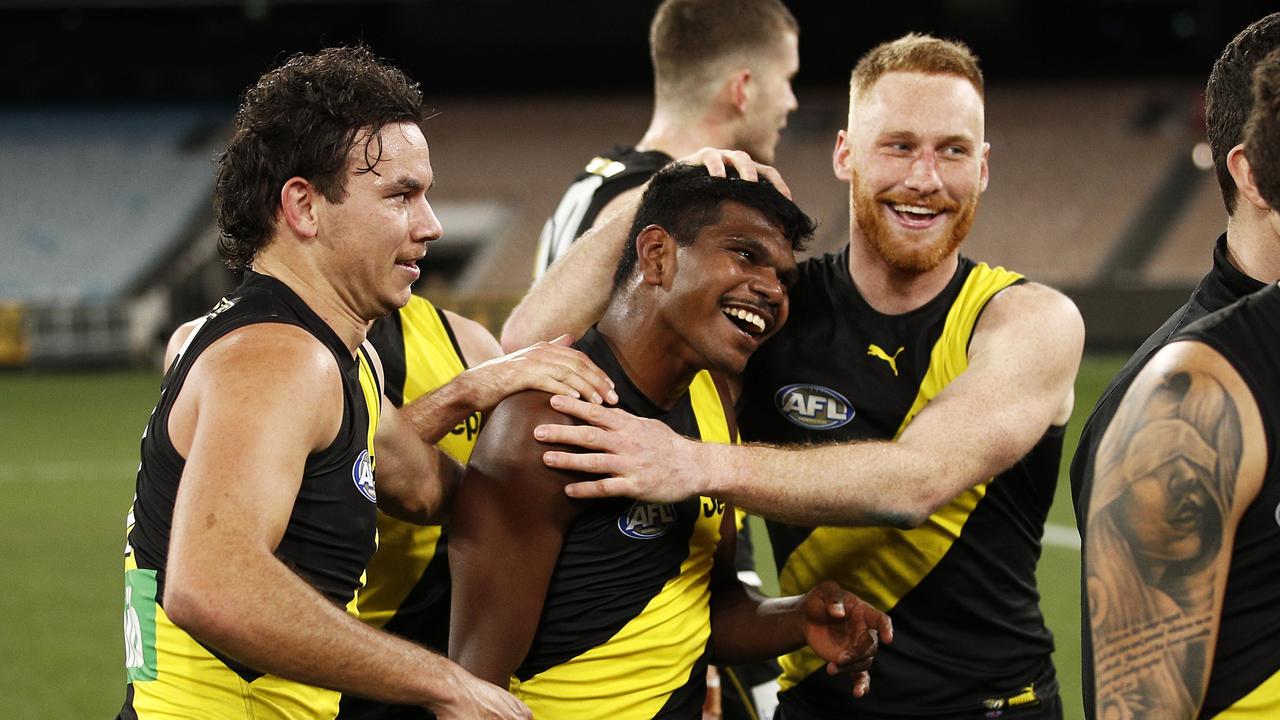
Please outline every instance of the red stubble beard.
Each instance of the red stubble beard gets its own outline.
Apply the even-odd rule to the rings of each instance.
[[[863,187],[856,177],[850,184],[854,221],[872,249],[893,269],[905,273],[925,273],[935,268],[955,251],[967,236],[976,217],[979,193],[976,192],[964,202],[929,200],[902,197],[887,193],[877,196]],[[895,239],[895,234],[912,234],[910,230],[894,226],[885,215],[885,203],[920,204],[946,212],[951,217],[943,220],[949,224],[937,238],[927,241],[913,238],[904,240]]]

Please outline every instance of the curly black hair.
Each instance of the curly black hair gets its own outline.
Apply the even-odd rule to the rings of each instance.
[[[266,73],[246,92],[235,118],[235,132],[225,152],[218,158],[214,202],[220,233],[218,249],[227,265],[234,269],[249,268],[257,251],[269,242],[275,230],[275,216],[280,207],[280,191],[287,179],[299,176],[313,183],[329,202],[341,202],[346,196],[345,180],[348,158],[357,147],[362,154],[356,173],[372,172],[382,156],[380,129],[391,123],[410,122],[421,125],[424,118],[423,99],[417,84],[399,70],[377,59],[366,46],[328,48],[314,54],[295,54],[279,67]]]

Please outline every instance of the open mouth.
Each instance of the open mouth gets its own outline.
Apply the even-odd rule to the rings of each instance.
[[[768,322],[760,315],[750,310],[744,308],[725,305],[720,308],[725,315],[739,330],[748,335],[754,337],[764,333],[768,327]]]
[[[913,228],[929,228],[944,214],[944,209],[909,203],[885,203],[886,206],[902,225]]]

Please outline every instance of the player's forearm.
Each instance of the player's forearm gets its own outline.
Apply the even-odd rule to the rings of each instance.
[[[713,659],[717,664],[734,664],[776,657],[802,647],[805,643],[800,597],[766,598],[739,582],[733,581],[718,588],[713,595],[711,615]]]
[[[553,264],[513,310],[504,324],[501,335],[501,346],[508,352],[567,333],[578,338],[603,315],[613,290],[613,278],[638,202],[638,195],[635,200],[627,201],[611,212],[574,243],[560,260]]]
[[[968,480],[958,481],[935,456],[914,452],[888,441],[870,441],[837,445],[787,448],[761,445],[737,446],[703,444],[699,451],[703,458],[696,464],[706,476],[707,484],[703,492],[766,518],[804,526],[829,525],[883,525],[906,528],[918,526],[928,515],[956,494],[952,487],[963,486]]]
[[[454,663],[423,648],[364,625],[319,594],[273,557],[265,555],[235,563],[234,570],[223,561],[209,559],[204,572],[170,574],[163,605],[172,620],[193,636],[254,669],[288,679],[397,704],[439,707],[456,699],[463,673]],[[226,565],[227,571],[213,570]]]
[[[400,410],[401,416],[421,439],[428,443],[435,443],[442,439],[470,414],[483,408],[477,404],[479,395],[473,386],[475,374],[469,369],[449,382],[403,406]]]

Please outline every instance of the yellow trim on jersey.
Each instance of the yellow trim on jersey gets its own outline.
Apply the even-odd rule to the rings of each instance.
[[[1218,714],[1213,718],[1225,720],[1272,720],[1280,716],[1280,672],[1277,672],[1256,687],[1246,695]]]
[[[818,527],[792,552],[778,578],[782,595],[804,593],[823,579],[833,579],[886,613],[935,567],[958,537],[967,519],[984,495],[989,479],[964,492],[930,516],[921,527],[910,530],[882,527],[866,528]],[[1020,279],[1021,275],[981,263],[974,267],[948,312],[941,334],[931,351],[930,363],[914,402],[894,437],[900,436],[915,416],[968,366],[967,348],[978,316],[992,296]],[[783,669],[779,689],[786,691],[826,665],[807,648],[779,658]]]
[[[598,717],[613,720],[652,718],[676,691],[688,683],[691,668],[703,654],[710,636],[710,578],[723,520],[723,504],[704,497],[690,540],[690,552],[678,571],[642,611],[605,642],[565,662],[548,669],[522,682],[512,677],[510,691],[529,706],[535,718]],[[710,376],[703,371],[690,386],[690,396],[701,439],[706,442],[729,442],[730,433],[724,406]]]
[[[126,607],[126,642],[129,638],[130,616],[136,625],[140,614],[148,627],[139,630],[146,641],[147,664],[155,671],[151,677],[132,677],[133,693],[132,708],[140,720],[155,718],[180,718],[198,720],[222,720],[240,718],[247,720],[289,720],[295,718],[335,718],[339,707],[339,693],[267,674],[247,682],[170,620],[154,598],[133,596]],[[125,558],[126,575],[138,571],[133,555]]]
[[[379,511],[377,518],[379,545],[368,566],[366,583],[359,597],[359,616],[366,623],[381,629],[394,616],[435,557],[441,531],[439,526],[421,526],[399,520]],[[465,362],[458,354],[437,309],[427,299],[414,295],[406,306],[399,310],[405,355],[405,373],[403,400],[407,403],[447,383],[466,369]],[[465,429],[465,421],[463,432],[450,432],[436,444],[441,450],[463,465],[467,463],[475,443],[475,435]]]
[[[374,451],[374,440],[380,419],[382,393],[378,383],[375,371],[365,351],[362,349],[357,352],[359,382],[369,417],[366,448],[369,454],[371,468],[376,470],[376,459]]]

